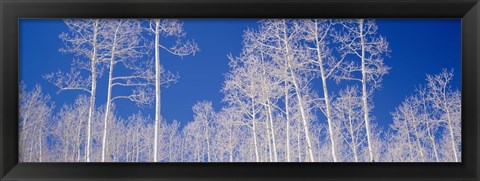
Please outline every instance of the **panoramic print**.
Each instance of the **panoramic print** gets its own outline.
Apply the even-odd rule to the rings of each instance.
[[[20,19],[19,24],[19,162],[462,162],[461,124],[461,19],[455,19],[31,19]]]

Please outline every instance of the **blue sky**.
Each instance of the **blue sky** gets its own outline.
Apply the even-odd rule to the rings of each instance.
[[[373,114],[381,126],[385,126],[392,122],[390,114],[408,95],[412,94],[415,86],[425,83],[425,75],[439,73],[443,68],[454,69],[455,76],[451,86],[455,89],[461,89],[461,19],[377,19],[378,32],[388,39],[391,51],[390,56],[385,59],[385,63],[392,68],[384,78],[383,87],[374,94],[374,107]],[[183,124],[193,119],[192,107],[197,101],[208,100],[213,102],[214,107],[217,111],[224,105],[220,102],[224,95],[220,92],[224,79],[224,74],[228,72],[228,54],[238,55],[241,49],[243,31],[249,28],[257,28],[257,19],[182,19],[187,37],[196,41],[201,51],[194,56],[189,56],[181,58],[162,52],[162,65],[170,71],[179,73],[180,77],[179,81],[168,88],[162,88],[162,115],[167,121],[178,120]],[[71,104],[80,92],[72,91],[57,93],[58,89],[43,79],[42,75],[60,70],[69,71],[71,62],[74,57],[70,54],[62,54],[57,51],[64,45],[58,37],[61,32],[67,32],[67,28],[61,19],[37,20],[20,20],[20,80],[24,82],[29,90],[36,84],[40,84],[45,92],[51,96],[56,105],[56,112],[64,103]],[[119,99],[116,103],[116,114],[125,118],[134,113],[141,112],[154,117],[154,105],[147,108],[138,108],[131,102]],[[100,78],[98,85],[97,105],[105,105],[107,80],[105,75]]]

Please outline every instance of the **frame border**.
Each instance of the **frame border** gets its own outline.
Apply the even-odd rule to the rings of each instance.
[[[285,1],[277,0],[144,0],[137,1],[131,0],[37,0],[0,0],[0,137],[0,180],[173,180],[258,180],[296,180],[300,179],[317,180],[453,180],[477,181],[480,177],[480,125],[480,116],[480,0],[327,0],[289,0]],[[19,19],[24,18],[148,18],[155,17],[184,18],[352,18],[462,18],[462,163],[206,163],[29,163],[18,163],[18,35]]]

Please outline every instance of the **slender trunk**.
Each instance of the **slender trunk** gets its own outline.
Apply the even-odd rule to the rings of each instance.
[[[287,162],[290,162],[290,126],[289,109],[289,94],[288,96],[289,88],[289,84],[287,80],[288,78],[287,72],[287,68],[286,68],[285,77],[285,106],[286,124],[286,150]],[[286,67],[288,66],[284,66]]]
[[[256,117],[254,102],[254,98],[252,96],[251,100],[252,100],[251,104],[252,108],[252,122],[253,134],[254,142],[255,156],[256,162],[259,162],[258,148],[257,144],[256,127],[255,125]]]
[[[160,20],[156,18],[155,23],[155,69],[156,73],[155,84],[155,105],[156,105],[155,109],[155,113],[154,134],[154,147],[153,154],[154,162],[157,162],[158,136],[159,122],[161,117],[160,113],[161,107],[160,97],[161,99],[160,81],[161,75],[160,77],[161,72],[160,67],[160,62],[159,41],[159,33]]]
[[[117,34],[119,29],[122,22],[121,21],[123,20],[120,20],[119,24],[116,29],[114,35],[114,36],[111,53],[109,69],[109,73],[107,91],[107,99],[105,113],[104,120],[104,124],[102,142],[102,149],[101,162],[105,162],[105,151],[107,142],[106,141],[107,133],[107,129],[108,117],[110,113],[111,105],[112,80],[113,76],[113,71],[115,63],[115,55],[117,38]]]
[[[91,139],[91,122],[93,121],[95,105],[96,87],[96,73],[97,75],[96,71],[97,55],[96,57],[97,51],[97,37],[98,31],[99,21],[98,19],[94,21],[93,42],[93,51],[91,59],[91,88],[90,93],[91,93],[89,109],[89,113],[87,125],[87,133],[86,158],[87,162],[90,162]]]
[[[275,131],[273,121],[273,116],[271,106],[270,100],[267,101],[267,105],[269,116],[270,126],[270,130],[272,134],[272,140],[273,150],[274,154],[273,154],[275,163],[276,162],[278,162],[278,156],[276,146],[275,135]]]
[[[372,162],[374,161],[373,150],[371,141],[370,124],[369,115],[369,111],[367,99],[368,95],[367,90],[367,82],[365,52],[365,42],[363,32],[363,19],[359,20],[360,31],[361,51],[361,59],[362,79],[362,96],[363,108],[365,124],[367,137],[368,148],[368,152],[370,157],[370,161]]]
[[[326,110],[326,114],[330,139],[331,147],[331,151],[332,157],[334,162],[337,162],[336,150],[335,145],[336,147],[333,131],[333,124],[331,116],[330,103],[328,88],[326,77],[326,73],[324,69],[323,57],[321,56],[321,52],[319,39],[318,34],[318,23],[316,19],[315,21],[315,37],[318,63],[320,68],[320,73],[322,81],[323,92],[324,96]]]

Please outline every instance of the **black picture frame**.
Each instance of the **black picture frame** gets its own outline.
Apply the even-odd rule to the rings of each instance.
[[[480,108],[480,78],[480,4],[478,0],[301,0],[297,1],[261,0],[145,0],[138,1],[132,0],[62,0],[0,0],[0,56],[0,180],[211,180],[354,180],[454,180],[475,181],[480,179],[480,139]],[[24,18],[154,18],[152,17],[173,18],[462,18],[462,163],[457,163],[18,163],[18,51],[19,19]]]

